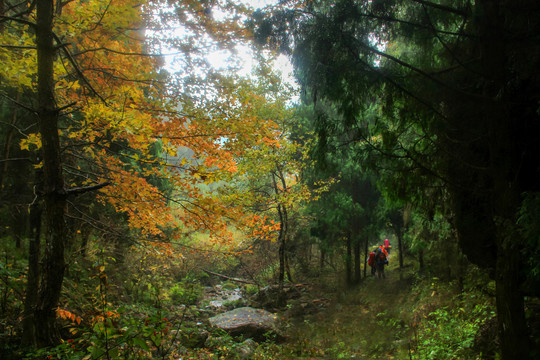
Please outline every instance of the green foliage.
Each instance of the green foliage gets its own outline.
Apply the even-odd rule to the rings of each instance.
[[[0,326],[4,335],[9,335],[17,332],[20,324],[19,316],[21,316],[26,282],[26,269],[27,261],[21,259],[23,256],[23,249],[16,249],[11,239],[2,238],[0,241],[3,245],[0,254]]]
[[[403,319],[398,319],[393,317],[386,311],[376,314],[377,324],[381,326],[390,328],[396,332],[396,337],[400,338],[409,330],[409,325],[404,322]]]
[[[26,355],[26,359],[38,359],[45,355],[52,359],[97,359],[101,358],[114,359],[140,359],[151,358],[153,353],[172,354],[173,350],[170,344],[175,340],[171,333],[171,328],[174,324],[169,321],[160,310],[153,308],[124,307],[114,311],[109,311],[80,326],[73,323],[72,332],[77,334],[76,338],[69,339],[58,346],[51,348],[40,349]],[[141,315],[141,311],[145,312],[146,316]]]
[[[424,261],[422,269],[441,277],[445,277],[448,281],[459,278],[464,270],[467,262],[458,246],[458,241],[455,230],[451,222],[451,212],[440,205],[431,204],[431,206],[426,207],[419,205],[412,208],[411,215],[404,236],[404,241],[411,253],[418,257],[422,256]]]
[[[279,262],[275,262],[270,264],[259,272],[256,278],[256,281],[261,284],[269,284],[273,283],[277,276],[279,268]]]
[[[475,269],[476,273],[471,272],[472,277],[466,281],[466,287],[461,293],[454,282],[447,282],[436,277],[426,278],[417,278],[413,292],[418,294],[413,307],[413,336],[411,340],[411,355],[413,359],[482,359],[481,349],[477,348],[476,342],[479,338],[483,325],[492,322],[495,317],[495,308],[492,297],[486,296],[487,288],[491,284],[488,279],[484,279],[477,273],[481,270]],[[493,345],[495,339],[490,338],[485,340]]]
[[[248,295],[248,296],[256,294],[259,290],[259,288],[257,285],[251,284],[246,284],[244,288],[244,293]]]
[[[71,339],[57,346],[53,347],[44,347],[28,353],[23,356],[22,359],[27,360],[49,359],[68,360],[79,360],[85,358],[86,352],[77,347],[72,339]]]
[[[171,301],[174,305],[178,305],[182,304],[187,305],[195,305],[202,295],[203,289],[202,285],[188,278],[184,280],[178,284],[173,286],[169,291]]]
[[[417,340],[413,358],[418,359],[434,360],[447,359],[480,359],[479,355],[475,354],[472,348],[474,344],[476,334],[483,322],[490,319],[495,316],[494,311],[487,306],[478,304],[469,312],[463,308],[451,309],[446,307],[435,310],[427,315],[427,320],[423,322],[418,331]]]
[[[228,290],[233,290],[237,288],[238,286],[239,285],[231,281],[226,281],[226,282],[222,284],[223,289]]]

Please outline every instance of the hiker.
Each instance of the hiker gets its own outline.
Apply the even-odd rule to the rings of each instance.
[[[384,242],[384,247],[387,252],[388,256],[390,253],[390,251],[391,247],[389,239],[385,239]]]
[[[373,250],[369,253],[368,264],[371,268],[371,275],[374,276],[376,271],[375,262],[375,251]]]
[[[384,270],[384,266],[388,264],[387,255],[385,252],[384,247],[381,246],[376,250],[375,255],[375,265],[377,278],[385,278]]]

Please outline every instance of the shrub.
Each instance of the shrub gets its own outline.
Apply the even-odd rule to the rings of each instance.
[[[172,287],[169,291],[171,300],[176,304],[194,305],[198,302],[202,295],[203,291],[203,287],[199,284],[189,280],[185,280]]]
[[[476,335],[481,325],[487,320],[495,316],[494,311],[490,310],[488,305],[475,305],[473,310],[469,312],[462,308],[449,310],[446,306],[429,313],[426,321],[423,321],[418,331],[416,348],[413,354],[415,359],[429,360],[454,359],[480,359],[480,354],[474,354],[473,347]]]

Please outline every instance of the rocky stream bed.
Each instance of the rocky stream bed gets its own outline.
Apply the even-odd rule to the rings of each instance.
[[[224,330],[239,341],[242,354],[240,358],[249,358],[254,349],[260,344],[270,339],[284,349],[288,355],[284,358],[334,359],[339,358],[374,359],[408,359],[408,342],[410,338],[410,330],[405,326],[410,315],[397,312],[398,305],[404,302],[410,289],[408,279],[400,279],[400,274],[389,271],[386,279],[367,278],[359,287],[322,296],[323,292],[313,289],[311,285],[305,284],[288,285],[283,288],[288,305],[281,307],[277,307],[278,290],[277,286],[261,288],[257,293],[248,295],[240,287],[234,288],[219,285],[207,288],[202,302],[209,316],[208,320],[211,325]],[[210,345],[213,340],[210,336],[206,345]]]

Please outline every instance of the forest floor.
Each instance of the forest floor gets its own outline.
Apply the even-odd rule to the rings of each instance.
[[[411,328],[413,313],[412,305],[414,300],[412,268],[401,270],[397,267],[397,258],[392,266],[386,268],[386,279],[379,279],[370,275],[354,288],[336,292],[325,309],[314,314],[298,319],[293,319],[287,330],[288,340],[286,346],[289,358],[324,359],[410,359],[409,346],[413,332]]]

